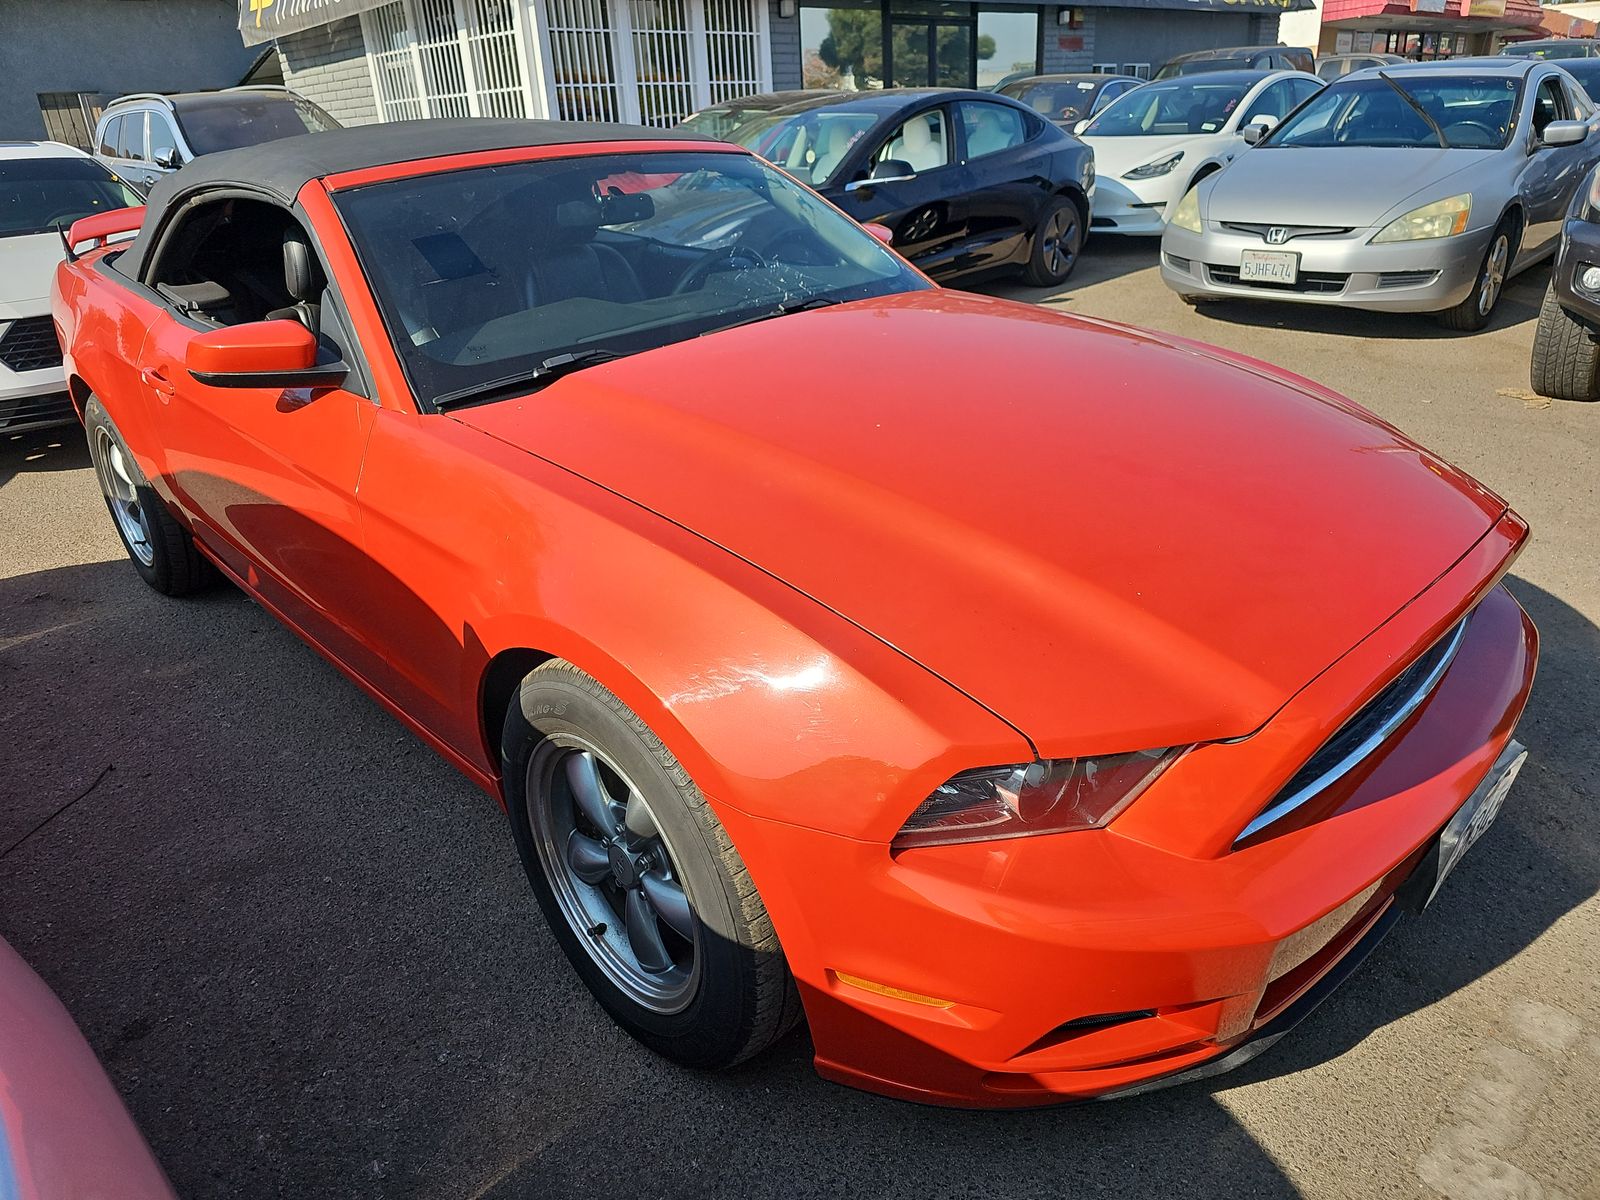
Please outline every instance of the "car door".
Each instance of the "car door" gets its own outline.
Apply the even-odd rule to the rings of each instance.
[[[1596,136],[1592,131],[1586,140],[1575,145],[1553,146],[1543,144],[1541,134],[1551,121],[1574,119],[1575,111],[1571,99],[1558,74],[1552,70],[1539,78],[1525,104],[1529,105],[1531,132],[1525,151],[1527,158],[1522,187],[1527,217],[1519,258],[1540,254],[1559,235],[1572,192],[1596,160]]]
[[[982,270],[1014,262],[1028,251],[1029,238],[1046,202],[1055,193],[1050,173],[1052,155],[1044,138],[1045,122],[1020,108],[992,101],[962,100],[955,105],[957,134],[964,172],[965,235],[951,268],[960,272]]]
[[[325,391],[213,386],[199,381],[184,367],[190,342],[204,332],[265,315],[246,310],[240,300],[242,271],[266,269],[267,251],[282,244],[261,233],[261,221],[274,220],[310,241],[296,219],[266,202],[219,199],[190,209],[163,239],[147,277],[164,301],[139,354],[139,373],[165,454],[167,479],[201,539],[235,576],[334,656],[367,678],[380,678],[382,662],[356,630],[363,596],[374,594],[361,534],[356,494],[366,442],[377,409],[358,380]],[[324,355],[355,359],[355,346],[339,323],[337,295],[330,286],[315,309]],[[233,292],[232,307],[207,308],[207,285]],[[222,263],[238,267],[241,278],[225,275]]]
[[[842,185],[835,199],[847,214],[862,222],[881,222],[893,232],[893,248],[931,274],[947,268],[965,231],[962,192],[963,173],[957,157],[952,113],[947,105],[922,108],[894,126],[867,150],[853,178]]]
[[[156,173],[156,178],[175,169],[182,161],[178,138],[170,118],[164,113],[152,111],[148,115],[148,153],[150,169]]]
[[[124,113],[117,142],[117,173],[125,180],[147,195],[160,175],[148,160],[146,129],[147,112],[141,111]]]

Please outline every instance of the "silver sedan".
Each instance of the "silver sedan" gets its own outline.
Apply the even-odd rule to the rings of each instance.
[[[1171,211],[1162,236],[1162,280],[1189,302],[1236,297],[1338,305],[1375,310],[1437,313],[1446,327],[1473,331],[1488,323],[1506,279],[1554,251],[1570,196],[1600,157],[1600,122],[1585,90],[1557,67],[1536,61],[1496,58],[1392,66],[1353,73],[1331,84],[1266,133],[1251,131],[1257,148],[1191,189]]]

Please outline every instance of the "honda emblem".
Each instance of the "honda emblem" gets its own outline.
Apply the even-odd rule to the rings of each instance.
[[[1275,227],[1268,228],[1265,235],[1265,240],[1268,244],[1280,245],[1288,241],[1289,231],[1286,227]]]

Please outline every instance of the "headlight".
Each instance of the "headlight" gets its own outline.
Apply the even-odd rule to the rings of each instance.
[[[1181,755],[1186,746],[1090,758],[1052,760],[964,771],[939,787],[916,809],[893,840],[893,849],[1002,839],[1101,827],[1113,819]]]
[[[1465,230],[1470,214],[1471,194],[1460,194],[1419,207],[1394,220],[1370,240],[1374,243],[1385,243],[1440,238],[1459,234]]]
[[[1168,174],[1173,171],[1183,157],[1183,152],[1179,151],[1165,158],[1142,165],[1124,173],[1122,177],[1128,179],[1145,179],[1157,177]]]
[[[1183,197],[1170,215],[1169,220],[1172,225],[1196,233],[1202,233],[1202,225],[1198,197],[1198,186],[1191,188]]]

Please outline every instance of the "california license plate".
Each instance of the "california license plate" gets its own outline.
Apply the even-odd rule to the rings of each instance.
[[[1299,254],[1295,252],[1261,251],[1247,250],[1242,252],[1239,276],[1241,283],[1268,283],[1290,285],[1297,283]]]
[[[1512,741],[1491,770],[1462,807],[1455,813],[1439,836],[1437,851],[1437,869],[1432,886],[1423,904],[1430,902],[1448,875],[1495,820],[1527,757],[1527,751],[1520,743]]]

